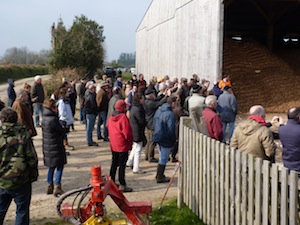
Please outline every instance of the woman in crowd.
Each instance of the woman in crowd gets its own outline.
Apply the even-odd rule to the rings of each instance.
[[[132,149],[130,155],[126,164],[126,166],[130,167],[133,166],[133,173],[136,174],[142,174],[146,172],[144,171],[139,168],[141,153],[142,153],[143,141],[146,139],[145,134],[146,119],[145,118],[145,111],[143,107],[144,101],[144,97],[142,94],[138,93],[133,96],[130,117],[130,123],[132,128],[133,136],[133,142]]]
[[[44,165],[49,167],[47,179],[48,185],[47,194],[53,194],[57,197],[64,193],[61,186],[61,180],[63,172],[64,166],[67,162],[66,157],[66,153],[65,148],[63,142],[63,138],[66,132],[64,128],[60,125],[58,117],[58,111],[56,101],[52,99],[45,101],[43,110],[42,133],[42,137],[43,143],[42,141],[43,155]],[[54,173],[56,169],[55,179],[53,184]],[[55,189],[53,188],[55,184]]]
[[[70,127],[74,122],[73,114],[72,112],[70,103],[69,98],[69,93],[67,89],[68,88],[61,88],[59,91],[59,98],[57,102],[58,109],[58,113],[59,121],[61,125],[65,130],[66,128],[66,134],[64,137],[64,142],[65,148],[69,149],[70,150],[74,150],[74,147],[70,145],[69,145],[67,133],[69,133]]]

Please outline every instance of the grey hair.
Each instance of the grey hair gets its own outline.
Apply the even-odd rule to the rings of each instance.
[[[259,105],[255,105],[251,107],[249,111],[250,116],[251,115],[264,116],[265,116],[265,110],[263,106]]]
[[[20,99],[25,95],[27,95],[27,93],[24,89],[20,89],[18,92],[18,99]]]
[[[217,97],[214,95],[208,95],[205,99],[205,104],[206,106],[210,106],[215,103],[217,102]]]

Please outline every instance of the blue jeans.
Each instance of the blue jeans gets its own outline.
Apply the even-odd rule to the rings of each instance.
[[[229,124],[229,142],[230,144],[231,137],[232,137],[235,126],[235,121],[231,122],[222,122],[223,127],[222,125],[223,139],[223,143],[226,143],[226,132],[227,124]]]
[[[169,160],[169,155],[170,153],[173,148],[173,146],[171,147],[164,147],[158,144],[159,150],[159,160],[158,164],[162,165],[166,165]]]
[[[4,223],[4,219],[8,209],[13,198],[17,207],[16,208],[16,216],[15,225],[29,225],[29,210],[31,198],[32,191],[32,187],[31,182],[27,182],[27,183],[17,189],[11,190],[0,189],[0,223],[1,225]]]
[[[43,111],[43,107],[42,103],[33,103],[34,111],[34,120],[35,126],[40,125],[40,113],[42,117]]]
[[[87,124],[86,133],[86,137],[87,143],[93,143],[93,135],[92,133],[94,128],[96,117],[96,115],[94,114],[86,114]]]
[[[61,180],[63,172],[64,166],[63,164],[62,166],[56,167],[50,167],[48,171],[47,181],[49,184],[53,184],[53,180],[54,174],[55,168],[56,170],[55,179],[54,184],[56,185],[61,184]]]
[[[108,137],[108,133],[106,125],[107,117],[107,113],[106,111],[102,111],[98,113],[98,117],[97,130],[97,136],[99,140],[101,136],[101,126],[103,123],[103,134],[102,138],[103,136],[106,140]]]
[[[86,121],[86,112],[84,108],[80,108],[80,122],[85,123]]]

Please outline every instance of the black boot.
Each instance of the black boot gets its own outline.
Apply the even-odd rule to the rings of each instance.
[[[165,169],[166,165],[162,165],[158,164],[157,171],[156,179],[157,183],[165,183],[170,181],[170,178],[166,177],[164,174]]]

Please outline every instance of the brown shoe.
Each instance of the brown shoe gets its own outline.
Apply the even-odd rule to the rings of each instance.
[[[55,185],[54,194],[55,197],[59,197],[60,195],[64,194],[64,192],[61,187],[61,184],[57,184],[59,185]]]
[[[69,145],[65,145],[65,149],[68,150],[75,150],[75,147],[71,145],[67,144]]]
[[[74,146],[70,145],[69,146],[68,140],[64,140],[64,145],[66,150],[75,150]]]
[[[53,184],[49,184],[47,188],[47,192],[46,190],[47,195],[52,194],[53,194],[54,186]]]

